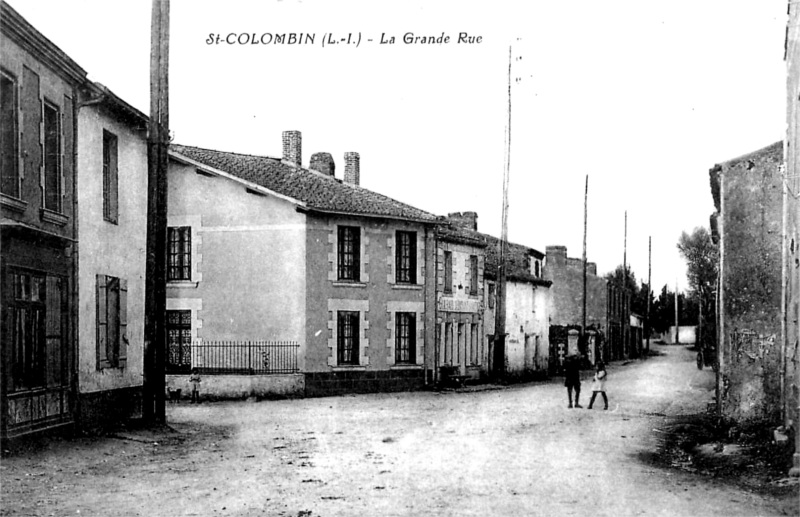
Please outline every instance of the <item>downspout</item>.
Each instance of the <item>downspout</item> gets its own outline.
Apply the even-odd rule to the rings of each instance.
[[[79,113],[82,106],[79,100],[79,88],[75,87],[73,95],[73,140],[72,144],[73,150],[73,188],[72,197],[73,213],[72,222],[73,226],[72,261],[72,278],[73,284],[71,290],[71,320],[73,327],[71,331],[73,352],[71,356],[70,373],[72,377],[71,388],[73,394],[75,422],[80,424],[81,409],[80,382],[78,368],[80,355],[79,336],[80,323],[79,298],[79,287],[80,283],[79,270],[79,249],[80,245],[79,232],[78,174],[79,168],[78,136],[79,126]]]

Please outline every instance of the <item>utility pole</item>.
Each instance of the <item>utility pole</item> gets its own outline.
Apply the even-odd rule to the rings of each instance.
[[[505,160],[503,179],[503,195],[501,220],[502,224],[497,277],[497,298],[495,318],[494,351],[492,365],[495,376],[501,377],[505,374],[506,302],[506,271],[507,237],[508,201],[508,190],[510,170],[511,146],[511,111],[512,91],[511,87],[512,57],[512,47],[509,46],[508,78],[507,93],[508,97]]]
[[[680,344],[679,337],[679,315],[678,300],[679,302],[678,295],[678,284],[676,278],[675,289],[674,299],[675,311],[675,329],[676,327],[675,336],[675,344]]]
[[[587,343],[586,332],[587,308],[587,239],[588,205],[588,173],[585,180],[584,213],[583,251],[583,281],[582,314],[582,328],[581,339],[585,347]]]
[[[652,237],[650,236],[648,240],[648,278],[647,301],[645,321],[646,345],[646,350],[648,357],[650,350],[650,316],[651,294],[651,267],[652,245]]]
[[[622,287],[623,309],[622,327],[623,331],[623,353],[626,358],[629,356],[629,332],[630,318],[629,311],[627,310],[629,301],[627,285],[628,276],[627,271],[627,211],[626,209],[624,219],[624,236],[623,271],[623,283]]]
[[[169,35],[169,0],[152,0],[150,82],[150,112],[148,134],[148,204],[146,255],[144,352],[143,406],[142,411],[144,420],[149,423],[165,423],[165,358],[166,336],[165,326],[166,310],[166,252],[167,230],[167,175],[169,136],[168,75]]]

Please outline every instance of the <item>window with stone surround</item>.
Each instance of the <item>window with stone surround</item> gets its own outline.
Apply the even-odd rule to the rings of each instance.
[[[17,83],[15,77],[3,70],[0,74],[0,192],[15,198],[20,198],[19,144],[18,117]]]
[[[191,368],[192,310],[168,310],[166,313],[166,323],[167,345],[166,370],[169,373],[187,373]]]
[[[404,284],[416,284],[417,256],[417,236],[416,232],[410,231],[396,231],[396,282]]]
[[[338,260],[337,265],[337,279],[341,281],[349,281],[356,282],[360,281],[360,228],[351,226],[338,226],[337,255]]]
[[[359,365],[359,311],[337,311],[337,363],[340,365]]]
[[[397,312],[395,315],[395,364],[416,364],[416,313],[410,312]]]
[[[186,226],[168,228],[168,258],[167,281],[191,281],[191,227]]]

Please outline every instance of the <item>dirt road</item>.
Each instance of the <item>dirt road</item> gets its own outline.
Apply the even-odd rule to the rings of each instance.
[[[2,515],[194,516],[473,515],[782,515],[787,502],[678,469],[660,468],[641,459],[655,449],[665,416],[702,411],[713,396],[713,372],[696,370],[693,354],[683,348],[657,347],[665,354],[645,361],[609,367],[610,410],[568,409],[565,390],[558,380],[484,391],[383,394],[297,400],[170,405],[168,417],[174,432],[133,431],[102,438],[52,441],[43,449],[2,459]],[[582,404],[587,407],[589,382],[585,382]]]

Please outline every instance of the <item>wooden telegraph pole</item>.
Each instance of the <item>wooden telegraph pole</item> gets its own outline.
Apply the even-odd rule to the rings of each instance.
[[[167,230],[167,175],[169,136],[168,73],[169,35],[169,0],[153,0],[151,24],[150,101],[150,114],[148,132],[148,203],[145,296],[144,372],[142,417],[148,423],[165,423],[165,358],[166,336],[165,328],[166,306],[166,252]]]
[[[624,214],[624,235],[623,258],[623,282],[622,289],[623,309],[622,313],[623,319],[621,323],[623,331],[623,354],[626,358],[630,355],[629,346],[629,323],[630,315],[628,310],[626,310],[629,306],[629,299],[627,285],[628,276],[627,271],[627,209]],[[628,321],[624,320],[628,317]]]
[[[587,229],[588,207],[588,173],[585,179],[584,213],[583,251],[583,277],[582,310],[582,330],[581,339],[585,347],[587,346],[586,331],[587,307]]]
[[[652,289],[651,288],[651,265],[652,237],[650,236],[648,240],[648,280],[647,301],[645,322],[646,344],[646,350],[648,357],[650,350],[650,310]]]
[[[505,265],[507,249],[508,189],[510,170],[511,128],[511,82],[512,60],[512,46],[509,47],[508,79],[507,93],[508,99],[507,114],[508,118],[506,136],[505,163],[503,181],[502,227],[499,248],[499,254],[497,278],[497,298],[495,318],[494,351],[492,365],[495,376],[502,377],[505,372],[505,346],[506,330],[505,326],[506,312],[506,265]]]

